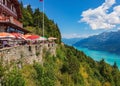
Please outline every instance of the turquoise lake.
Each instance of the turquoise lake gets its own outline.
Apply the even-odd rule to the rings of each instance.
[[[113,54],[108,52],[101,51],[91,50],[87,48],[75,47],[77,49],[84,52],[87,56],[89,56],[95,60],[96,61],[101,61],[99,60],[103,59],[108,63],[111,65],[113,65],[115,61],[117,64],[117,65],[119,68],[120,70],[120,55]]]

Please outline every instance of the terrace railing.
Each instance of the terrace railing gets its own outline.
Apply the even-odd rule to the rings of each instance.
[[[17,14],[14,12],[9,8],[5,5],[0,2],[0,7],[5,11],[6,11],[12,15],[17,18]]]
[[[0,23],[7,23],[14,24],[14,25],[19,27],[22,28],[23,28],[23,24],[16,19],[12,17],[4,17],[0,16]]]

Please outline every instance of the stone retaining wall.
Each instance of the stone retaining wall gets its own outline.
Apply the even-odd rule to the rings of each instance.
[[[0,49],[0,58],[4,64],[8,64],[12,62],[15,62],[20,63],[20,62],[28,64],[32,64],[33,62],[34,61],[43,63],[42,62],[43,53],[48,52],[48,50],[51,54],[52,55],[56,55],[56,44],[52,44],[48,43],[48,44],[33,45],[16,46],[14,47]]]

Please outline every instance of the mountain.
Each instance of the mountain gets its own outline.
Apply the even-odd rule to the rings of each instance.
[[[117,54],[120,54],[120,31],[112,32],[113,31],[109,32],[104,32],[98,35],[91,36],[85,39],[81,40],[78,42],[73,45],[76,46],[85,47],[90,49],[95,50],[105,51]]]
[[[62,38],[62,42],[63,42],[68,45],[70,45],[70,46],[74,44],[84,38]]]

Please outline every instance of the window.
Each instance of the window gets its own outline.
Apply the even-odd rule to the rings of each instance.
[[[7,0],[3,0],[3,4],[5,5],[5,1]]]
[[[13,12],[16,13],[16,10],[14,6],[13,8]]]
[[[12,9],[12,4],[11,6],[11,11]]]
[[[3,0],[3,4],[7,6],[7,0]]]
[[[15,29],[10,27],[7,29],[7,32],[15,32]]]
[[[2,3],[7,6],[7,0],[2,0]]]

